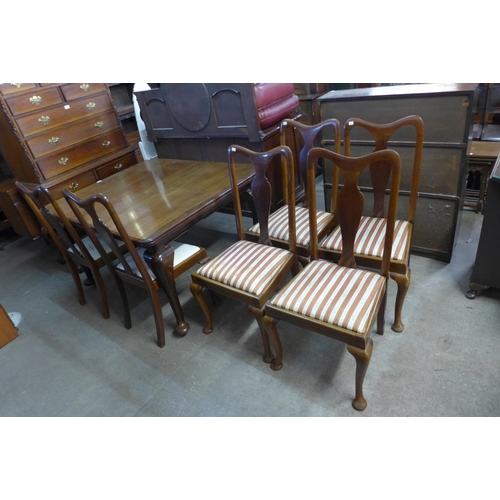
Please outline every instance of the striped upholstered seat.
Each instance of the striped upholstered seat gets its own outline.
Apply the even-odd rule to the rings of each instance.
[[[288,207],[284,206],[279,209],[270,215],[269,220],[269,235],[271,239],[276,239],[286,241],[289,239],[288,217]],[[296,229],[297,245],[307,247],[310,242],[309,217],[309,211],[307,208],[295,206],[296,220]],[[333,215],[327,212],[317,211],[318,230],[318,234],[322,234],[333,222]],[[260,235],[260,225],[257,223],[247,230],[248,233]]]
[[[383,255],[383,251],[387,220],[384,218],[379,218],[362,216],[356,236],[354,251],[355,255],[363,255],[381,258]],[[411,224],[407,221],[396,220],[392,250],[391,259],[398,261],[403,261],[407,260],[410,229]],[[341,253],[342,247],[342,237],[340,227],[337,227],[331,234],[320,243],[320,249],[326,249]]]
[[[228,285],[237,289],[257,296],[261,294],[272,281],[279,270],[289,263],[292,255],[290,251],[253,242],[241,240],[213,259],[198,269],[197,274],[206,278]]]
[[[384,292],[385,278],[374,272],[348,268],[327,261],[315,260],[305,267],[292,283],[286,286],[268,303],[272,306],[282,308],[299,314],[303,316],[317,320],[365,335],[373,322],[374,315],[376,314],[380,296]]]

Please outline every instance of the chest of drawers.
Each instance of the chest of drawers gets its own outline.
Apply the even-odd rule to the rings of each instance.
[[[129,145],[123,131],[107,85],[103,83],[89,83],[43,84],[39,83],[21,84],[1,83],[0,88],[0,150],[15,180],[43,184],[58,196],[64,187],[74,191],[137,163],[135,149]]]

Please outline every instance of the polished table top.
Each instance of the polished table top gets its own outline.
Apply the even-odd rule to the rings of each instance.
[[[173,240],[187,229],[232,200],[228,163],[224,162],[154,158],[137,164],[100,182],[78,190],[76,194],[81,198],[86,198],[98,192],[104,194],[113,205],[132,240],[139,246],[149,247]],[[251,164],[237,164],[236,169],[238,185],[240,189],[251,182],[254,172]],[[77,221],[67,203],[60,200],[61,206],[71,221]],[[101,219],[112,229],[112,225],[104,212]]]

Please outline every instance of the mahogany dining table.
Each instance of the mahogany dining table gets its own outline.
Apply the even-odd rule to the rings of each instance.
[[[96,183],[79,189],[76,194],[83,199],[100,192],[107,197],[113,205],[130,237],[136,246],[146,248],[147,262],[166,292],[177,322],[175,333],[185,335],[189,329],[189,324],[185,321],[172,274],[168,270],[168,266],[173,264],[173,248],[169,243],[200,221],[232,201],[231,181],[227,162],[157,158],[141,162]],[[236,164],[237,185],[240,190],[250,184],[254,176],[252,164]],[[65,213],[72,222],[78,225],[76,217],[64,198],[58,200]],[[113,226],[107,213],[103,212],[102,219],[112,231]]]

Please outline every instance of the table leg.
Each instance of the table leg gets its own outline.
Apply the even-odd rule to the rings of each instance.
[[[172,246],[167,244],[159,247],[149,248],[144,252],[144,258],[147,263],[159,281],[163,289],[166,293],[176,319],[177,325],[174,331],[177,335],[182,336],[186,335],[189,329],[189,324],[184,319],[183,313],[177,292],[175,284],[173,269],[174,255],[174,250]]]

